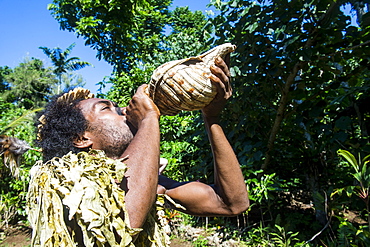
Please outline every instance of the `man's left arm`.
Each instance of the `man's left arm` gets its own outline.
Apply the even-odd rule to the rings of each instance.
[[[246,210],[249,206],[248,193],[245,184],[244,178],[235,154],[226,138],[220,125],[213,119],[205,119],[208,131],[214,157],[214,178],[215,182],[212,186],[199,182],[178,182],[160,175],[159,182],[160,186],[159,191],[166,194],[186,208],[186,210],[179,210],[192,215],[205,216],[234,216],[239,214]]]
[[[202,110],[204,120],[211,146],[214,160],[215,185],[211,186],[198,182],[192,182],[182,183],[160,176],[159,180],[159,184],[163,186],[162,190],[173,199],[183,205],[186,209],[184,212],[195,215],[206,216],[230,216],[237,215],[246,210],[249,206],[249,202],[247,190],[240,166],[236,156],[219,123],[219,115],[227,99],[232,95],[232,89],[230,84],[228,67],[222,59],[216,60],[217,67],[211,68],[213,74],[211,80],[218,90],[216,97],[210,104]]]

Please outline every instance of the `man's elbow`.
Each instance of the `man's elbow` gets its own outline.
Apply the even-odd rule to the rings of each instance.
[[[249,203],[249,199],[248,202],[243,204],[244,205],[240,205],[232,209],[232,215],[230,216],[235,216],[239,215],[243,213],[248,209],[250,204]]]
[[[250,202],[248,196],[247,197],[241,200],[239,200],[231,205],[229,207],[229,215],[227,216],[236,216],[241,214],[246,211],[249,207],[250,206]]]

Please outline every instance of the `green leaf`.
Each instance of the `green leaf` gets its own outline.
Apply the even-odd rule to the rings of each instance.
[[[348,151],[344,150],[339,150],[338,149],[337,154],[341,156],[349,163],[350,163],[357,173],[358,171],[359,173],[359,166],[357,161],[353,155]]]

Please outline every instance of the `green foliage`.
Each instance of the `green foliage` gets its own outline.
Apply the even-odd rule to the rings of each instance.
[[[0,135],[7,133],[8,131],[12,131],[16,128],[24,123],[27,124],[32,124],[35,113],[42,110],[42,108],[37,108],[39,109],[32,110],[28,110],[26,111],[22,109],[20,113],[22,113],[22,115],[17,118],[12,120],[9,123],[5,121],[0,125],[1,126]],[[13,107],[13,105],[9,103],[8,104],[4,103],[4,106],[8,106],[11,110]],[[0,97],[0,102],[3,103],[1,99]]]
[[[12,223],[16,223],[21,220],[26,221],[25,202],[29,179],[29,171],[32,166],[37,160],[41,159],[41,153],[29,149],[20,160],[20,175],[19,179],[16,179],[10,175],[10,171],[4,164],[1,158],[0,163],[0,227]],[[18,138],[27,142],[32,145],[34,139],[35,141],[35,134],[33,122],[33,118],[35,114],[35,111],[27,110],[16,106],[16,105],[3,101],[0,97],[0,110],[2,113],[0,117],[0,133]]]
[[[366,45],[366,31],[348,25],[348,19],[340,9],[340,1],[330,5],[331,1],[312,1],[310,7],[299,1],[291,1],[287,4],[283,4],[284,1],[271,1],[267,6],[249,1],[229,1],[220,3],[221,14],[214,19],[219,43],[230,41],[239,47],[232,58],[232,72],[234,79],[235,98],[228,107],[227,124],[233,143],[245,143],[247,139],[251,147],[246,154],[251,162],[265,170],[283,163],[279,170],[286,174],[295,169],[304,170],[308,168],[321,169],[320,159],[326,152],[326,157],[332,157],[341,144],[355,146],[365,141],[353,129],[361,130],[355,115],[345,112],[356,100],[349,95],[363,95],[369,90],[363,79],[368,77],[368,70],[362,65],[352,62],[356,60],[366,64],[368,55],[361,47]],[[253,147],[263,155],[250,157]],[[352,49],[359,50],[354,60]],[[359,113],[365,117],[366,109],[362,108]],[[347,48],[359,43],[359,47]],[[304,159],[309,164],[304,164]]]
[[[39,59],[31,58],[32,59],[27,58],[11,71],[8,69],[4,78],[7,88],[2,92],[0,92],[1,97],[8,102],[15,103],[20,107],[24,107],[27,109],[29,109],[42,106],[44,102],[46,102],[51,93],[52,87],[58,82],[53,78],[55,77],[52,72],[49,68],[44,68],[43,62]]]
[[[171,18],[169,22],[169,26],[172,27],[172,33],[175,34],[181,33],[185,32],[191,34],[195,34],[192,36],[196,36],[200,34],[205,28],[206,21],[202,12],[200,11],[191,12],[187,6],[185,7],[177,7],[171,14]],[[209,26],[208,29],[210,28]]]
[[[338,232],[338,238],[336,246],[368,246],[370,243],[370,235],[369,228],[366,226],[356,226],[344,218],[338,217],[338,219],[340,222]]]
[[[268,233],[269,229],[270,230],[268,227],[264,227],[261,222],[259,226],[253,228],[248,231],[246,239],[248,246],[269,246]]]
[[[208,246],[208,241],[205,237],[200,235],[198,238],[193,241],[192,246],[197,247],[201,247]]]
[[[136,66],[138,67],[132,69],[129,73],[123,72],[116,76],[108,79],[105,83],[113,84],[111,88],[107,94],[107,98],[108,98],[120,104],[127,105],[132,96],[135,94],[137,87],[143,84],[149,80],[149,70],[140,68],[140,66]]]
[[[294,244],[292,243],[299,240],[296,236],[300,233],[298,232],[293,233],[292,231],[286,232],[284,228],[277,225],[275,225],[275,227],[277,230],[277,232],[272,232],[271,235],[273,236],[275,236],[270,239],[277,245],[275,246],[287,247],[294,246],[298,246]]]
[[[306,203],[313,203],[315,211],[310,213],[321,223],[326,221],[325,197],[315,196],[334,187],[339,188],[348,182],[344,165],[338,165],[337,150],[344,147],[360,153],[368,153],[369,110],[367,106],[369,89],[369,26],[364,24],[369,19],[369,14],[363,14],[360,26],[351,26],[348,16],[343,11],[344,1],[268,1],[245,1],[232,0],[210,2],[222,12],[212,20],[216,31],[214,39],[216,43],[230,42],[237,45],[237,50],[231,56],[231,70],[234,88],[234,96],[227,106],[223,120],[226,131],[242,165],[244,175],[251,180],[249,187],[252,198],[261,204],[261,208],[269,208],[273,205],[275,210],[268,210],[275,221],[279,210],[284,223],[289,215],[286,207],[292,207],[294,197]],[[275,174],[281,184],[271,182],[267,184],[257,179],[263,177],[261,173],[257,175],[249,171],[258,171],[262,169],[264,174]],[[318,225],[305,232],[307,237],[320,229]],[[310,218],[307,211],[298,217],[316,221],[314,217]],[[307,223],[294,219],[290,223],[299,225]],[[349,203],[345,206],[352,207],[353,203]]]
[[[247,184],[250,185],[252,193],[250,193],[250,199],[255,202],[262,203],[262,201],[272,199],[272,195],[268,192],[274,191],[278,189],[275,185],[275,174],[265,175],[264,175],[260,178],[255,177],[255,178],[251,176],[251,174],[256,175],[263,172],[260,170],[258,171],[249,171],[250,173],[249,175],[244,177],[248,177]]]
[[[296,247],[311,246],[300,239],[298,237],[299,232],[287,231],[282,227],[278,225],[271,226],[264,226],[261,224],[252,228],[247,232],[245,234],[244,238],[246,242],[246,246],[263,246],[290,247]]]
[[[7,66],[1,67],[0,65],[0,93],[1,95],[4,91],[9,90],[9,84],[6,82],[5,77],[7,75],[10,73],[11,73],[12,70]]]
[[[356,159],[353,154],[346,150],[338,150],[337,154],[343,159],[340,163],[342,168],[341,171],[347,178],[344,183],[337,187],[329,190],[330,197],[328,199],[329,201],[326,206],[331,213],[328,223],[335,231],[335,240],[331,237],[325,240],[324,236],[321,238],[323,242],[329,246],[368,246],[370,233],[369,228],[369,198],[368,193],[369,185],[368,181],[369,171],[366,166],[368,162],[369,156]]]
[[[370,159],[370,155],[368,155],[362,159],[356,160],[353,154],[345,150],[338,150],[338,155],[342,156],[345,160],[347,162],[351,165],[355,172],[351,174],[356,181],[357,184],[353,186],[347,186],[343,188],[336,189],[331,196],[335,195],[337,193],[341,194],[342,192],[346,192],[347,196],[350,197],[354,194],[363,200],[366,206],[366,212],[368,225],[368,229],[370,229],[370,208],[369,201],[370,179],[370,169],[367,165]]]
[[[52,62],[55,67],[54,69],[54,73],[58,76],[69,71],[75,71],[83,68],[91,64],[87,62],[82,61],[81,62],[79,58],[75,57],[68,58],[71,52],[75,45],[75,43],[74,43],[67,47],[65,51],[58,47],[51,49],[47,47],[39,47],[44,53],[46,55],[50,58]]]
[[[147,0],[133,1],[124,0],[118,1],[87,1],[65,0],[55,0],[48,7],[54,17],[60,24],[62,29],[75,32],[86,40],[85,44],[96,50],[98,59],[104,59],[114,67],[118,73],[123,72],[128,72],[135,67],[135,61],[148,54],[152,54],[158,47],[158,43],[162,40],[163,34],[161,33],[164,27],[166,18],[168,18],[168,7],[172,1]]]
[[[86,82],[82,75],[77,73],[72,72],[68,72],[64,74],[62,74],[61,79],[61,88],[65,90],[62,91],[66,91],[68,89],[79,87],[84,87],[86,83]],[[57,91],[54,87],[54,91],[56,92]]]

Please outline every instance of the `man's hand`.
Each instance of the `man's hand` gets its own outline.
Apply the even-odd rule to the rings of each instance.
[[[216,86],[217,90],[217,94],[210,104],[202,109],[203,115],[208,118],[211,117],[218,117],[224,106],[227,100],[231,97],[232,93],[232,89],[230,81],[230,74],[228,66],[230,59],[229,53],[224,60],[220,57],[216,58],[215,62],[216,66],[212,66],[211,69],[212,74],[210,78],[212,83]]]
[[[159,118],[160,114],[160,113],[157,107],[154,103],[145,92],[146,84],[144,84],[139,87],[137,91],[130,101],[128,106],[126,108],[126,112],[127,120],[137,129],[139,128],[142,121],[147,117],[154,117]]]

